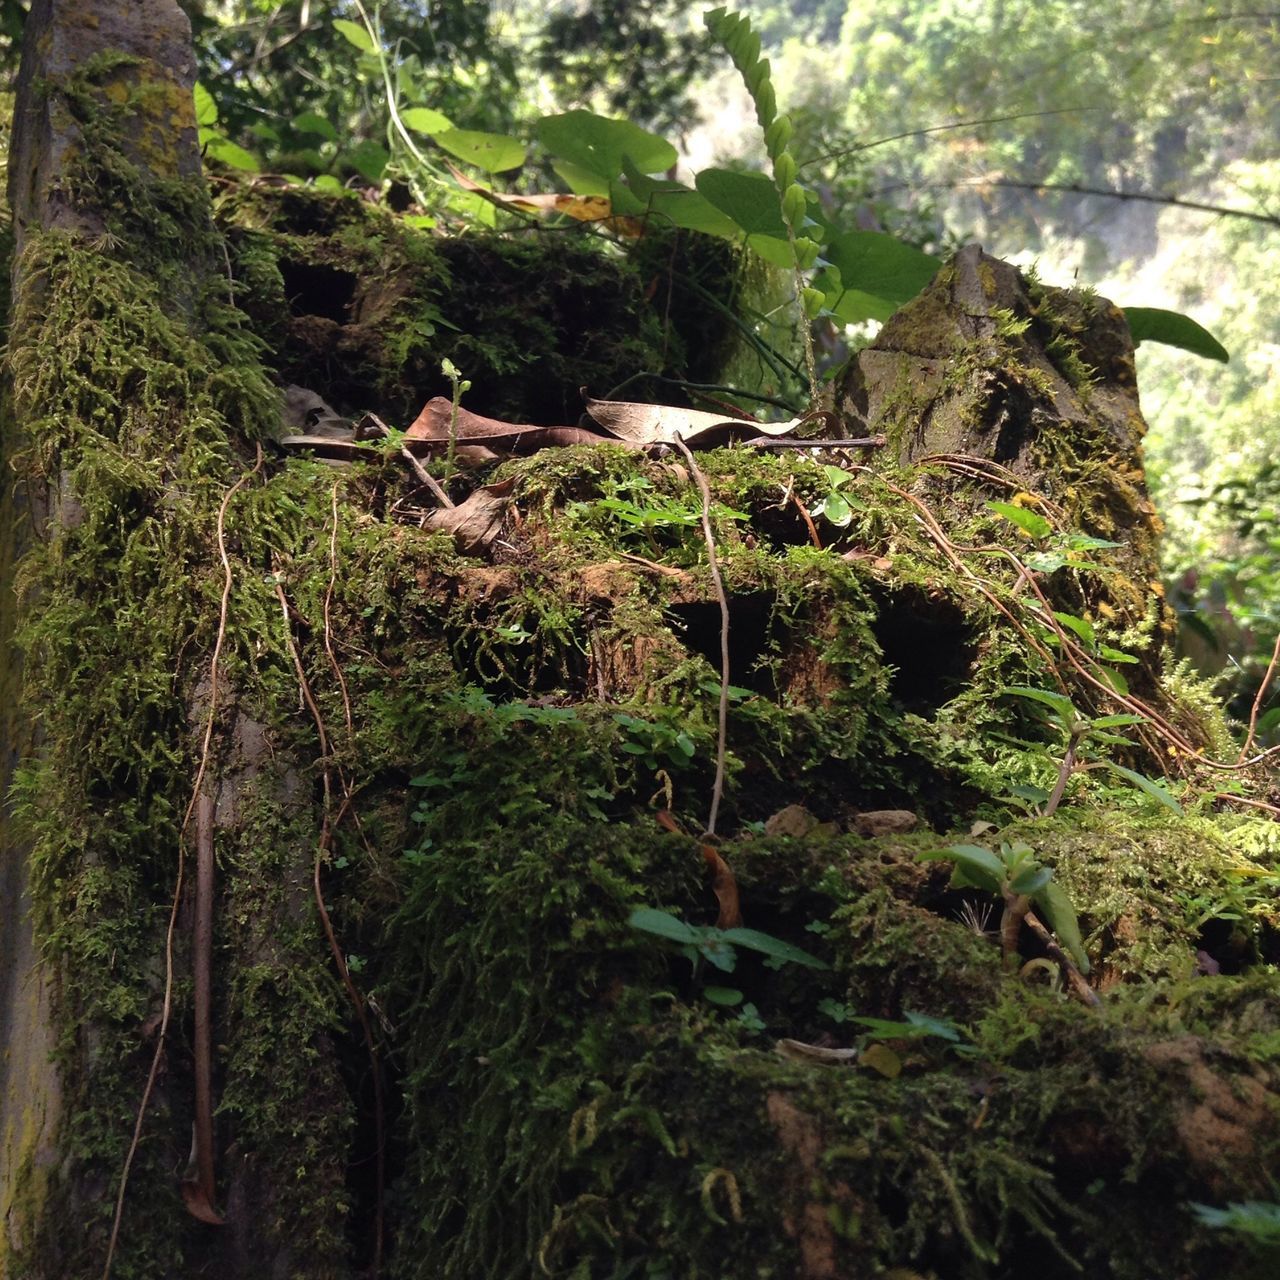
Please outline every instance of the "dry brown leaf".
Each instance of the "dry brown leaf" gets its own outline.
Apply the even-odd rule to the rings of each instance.
[[[421,452],[420,445],[429,444],[428,453],[446,447],[452,430],[455,440],[470,445],[485,445],[503,454],[528,454],[544,447],[606,442],[608,437],[576,427],[517,424],[486,417],[458,407],[455,420],[453,403],[448,398],[437,396],[429,400],[405,433],[405,445],[416,453]]]
[[[781,423],[763,423],[679,407],[630,402],[597,400],[587,397],[587,410],[591,418],[620,439],[642,446],[660,443],[672,444],[679,439],[691,444],[696,440],[701,444],[726,443],[733,438],[786,435],[794,432],[802,419],[797,418]]]
[[[459,550],[465,554],[474,554],[485,549],[498,533],[515,482],[513,478],[500,483],[476,489],[464,502],[453,508],[434,510],[425,517],[425,527],[434,531],[443,531],[452,534]]]
[[[859,1059],[860,1051],[854,1048],[834,1048],[815,1045],[784,1037],[775,1043],[775,1049],[784,1056],[794,1060],[831,1065],[840,1065],[853,1063]]]
[[[698,845],[712,878],[712,887],[719,904],[719,911],[715,927],[724,929],[739,927],[743,924],[736,878],[728,864],[713,846],[705,842]],[[658,810],[655,816],[660,826],[670,832],[680,835],[686,834],[670,810]]]
[[[705,862],[712,875],[712,886],[719,904],[719,911],[716,923],[717,928],[725,929],[739,927],[743,924],[736,878],[728,864],[714,847],[704,843],[700,847]]]
[[[666,830],[675,834],[682,835],[686,834],[672,813],[667,809],[657,811],[655,816],[658,823]]]
[[[582,222],[603,222],[616,234],[634,237],[642,236],[645,228],[643,219],[613,215],[611,202],[607,196],[563,193],[518,194],[497,192],[474,181],[449,164],[449,168],[458,184],[500,208],[546,217],[561,215]]]
[[[181,1184],[181,1191],[184,1203],[189,1213],[198,1220],[209,1225],[225,1225],[225,1220],[216,1210],[197,1181],[183,1180]]]

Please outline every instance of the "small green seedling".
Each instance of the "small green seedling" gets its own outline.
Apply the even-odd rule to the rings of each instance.
[[[979,845],[956,845],[919,854],[918,861],[953,861],[955,868],[951,883],[956,888],[977,888],[996,894],[1006,903],[1001,925],[1001,945],[1007,964],[1016,960],[1018,937],[1021,925],[1033,905],[1042,913],[1062,947],[1082,974],[1089,973],[1090,965],[1084,949],[1074,906],[1064,889],[1052,879],[1052,869],[1042,865],[1035,857],[1031,846],[1018,842],[1002,842],[998,853]]]
[[[1106,768],[1181,817],[1183,807],[1164,785],[1136,771],[1103,758],[1094,759],[1086,754],[1085,747],[1094,745],[1131,746],[1129,739],[1110,731],[1116,728],[1145,723],[1145,717],[1134,714],[1121,714],[1087,718],[1080,714],[1071,699],[1061,693],[1019,686],[1001,688],[1000,693],[1034,701],[1048,708],[1052,714],[1051,719],[1066,737],[1066,746],[1054,790],[1046,797],[1040,816],[1052,816],[1062,799],[1070,776],[1078,768]]]
[[[692,925],[667,912],[652,908],[636,908],[627,921],[632,927],[676,944],[680,954],[690,961],[696,976],[704,961],[722,973],[733,973],[737,963],[737,947],[745,948],[764,955],[766,967],[777,968],[790,963],[825,971],[831,967],[816,956],[769,934],[743,927],[725,929]],[[741,1005],[744,997],[739,989],[709,983],[703,987],[702,995],[711,1003],[729,1008]],[[749,1030],[762,1030],[764,1026],[754,1005],[746,1004],[740,1009],[739,1020]]]
[[[824,465],[822,469],[828,486],[827,492],[820,503],[813,510],[813,515],[824,519],[838,528],[847,527],[851,522],[854,510],[862,505],[846,491],[856,478],[849,472],[833,465]]]

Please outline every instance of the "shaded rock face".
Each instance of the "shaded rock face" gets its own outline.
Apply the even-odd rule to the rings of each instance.
[[[885,434],[902,464],[943,456],[997,464],[1019,486],[1059,503],[1083,532],[1130,544],[1140,576],[1154,579],[1160,523],[1146,490],[1140,445],[1147,428],[1139,406],[1131,337],[1122,312],[1114,304],[1083,292],[1048,288],[971,244],[960,251],[925,291],[887,321],[874,343],[855,357],[836,387],[836,409],[844,416]]]

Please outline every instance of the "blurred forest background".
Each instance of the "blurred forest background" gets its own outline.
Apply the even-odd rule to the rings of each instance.
[[[1170,597],[1183,619],[1183,645],[1206,670],[1223,672],[1223,694],[1245,715],[1280,628],[1280,321],[1273,262],[1280,243],[1280,12],[1184,0],[1131,0],[1122,7],[1083,0],[885,0],[874,7],[840,0],[741,1],[771,59],[779,104],[796,126],[791,148],[834,225],[883,230],[936,254],[976,239],[992,254],[1037,267],[1046,283],[1088,285],[1123,305],[1165,307],[1189,313],[1232,353],[1225,366],[1149,342],[1138,350],[1151,484],[1168,529],[1165,569]],[[200,64],[199,114],[210,170],[351,187],[446,227],[507,218],[458,188],[431,136],[446,126],[529,139],[540,116],[577,107],[632,121],[677,145],[682,179],[707,166],[761,168],[765,151],[739,76],[706,37],[701,7],[660,0],[180,0],[193,22]],[[505,191],[563,191],[562,175],[535,153],[489,180]],[[0,69],[12,91],[27,4],[0,0]],[[825,319],[827,346],[868,340],[874,323],[841,333]],[[1279,706],[1261,724],[1276,740]]]

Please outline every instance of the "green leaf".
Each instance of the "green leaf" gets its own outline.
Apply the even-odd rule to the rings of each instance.
[[[1177,815],[1182,816],[1184,811],[1180,803],[1163,785],[1136,771],[1110,761],[1104,761],[1107,767],[1128,781]]]
[[[917,855],[917,861],[951,861],[964,870],[976,885],[994,893],[1001,892],[1005,874],[1004,864],[997,855],[985,847],[973,845],[956,845],[941,849],[924,851]]]
[[[771,935],[752,929],[739,927],[721,931],[719,936],[724,942],[749,948],[781,961],[794,963],[825,971],[830,967],[827,963],[805,951]]]
[[[1052,878],[1052,871],[1048,868],[1037,866],[1032,866],[1024,869],[1015,876],[1009,886],[1012,892],[1029,896],[1035,894],[1044,888]]]
[[[524,164],[526,149],[524,144],[509,136],[469,130],[448,129],[433,135],[435,141],[441,148],[462,161],[491,173],[505,172],[519,168]]]
[[[622,174],[624,158],[629,158],[636,169],[646,174],[660,173],[677,164],[677,152],[670,143],[626,120],[611,119],[580,109],[544,118],[536,122],[535,133],[539,141],[551,155],[598,177],[607,183]]]
[[[764,261],[785,271],[794,271],[796,264],[795,254],[788,240],[781,238],[763,235],[749,235],[745,241],[746,247]]]
[[[1034,572],[1046,574],[1051,574],[1069,564],[1076,568],[1093,567],[1084,565],[1080,562],[1072,560],[1057,552],[1044,552],[1025,557],[1025,565]]]
[[[343,153],[341,158],[354,167],[361,176],[371,183],[376,183],[380,181],[390,157],[386,148],[370,139],[366,139],[350,150]]]
[[[1062,946],[1071,956],[1082,973],[1089,974],[1090,964],[1084,949],[1074,906],[1065,890],[1056,881],[1052,880],[1033,896],[1033,900],[1042,913]]]
[[[361,51],[367,53],[372,53],[376,50],[374,43],[367,30],[362,24],[344,19],[334,19],[332,25],[347,41]]]
[[[219,118],[216,104],[211,94],[201,83],[197,82],[194,87],[195,118],[198,126],[214,126]]]
[[[1098,717],[1090,721],[1091,728],[1101,729],[1139,724],[1148,722],[1148,717],[1141,715],[1128,713]]]
[[[931,1034],[953,1042],[961,1040],[961,1030],[953,1022],[904,1009],[904,1016],[907,1021],[914,1025],[927,1029]]]
[[[721,1006],[732,1007],[740,1004],[743,999],[743,993],[738,990],[714,985],[704,987],[702,994],[710,1002]]]
[[[1078,717],[1074,704],[1067,696],[1050,691],[1021,686],[1006,686],[997,691],[1001,694],[1007,694],[1038,702],[1050,708],[1062,723],[1069,734]]]
[[[726,973],[733,972],[736,966],[737,954],[733,946],[718,936],[719,931],[712,929],[703,930],[704,938],[695,944],[697,952],[715,967]]]
[[[399,111],[400,119],[407,128],[424,134],[433,135],[451,130],[453,126],[448,117],[442,113],[431,108],[419,106],[404,108]]]
[[[1097,676],[1115,692],[1122,696],[1127,696],[1129,692],[1129,686],[1127,678],[1120,672],[1110,667],[1098,667]]]
[[[844,527],[850,523],[852,516],[852,511],[849,502],[842,496],[834,493],[827,496],[821,504],[815,509],[814,514],[826,519],[830,523],[839,527]]]
[[[936,1034],[932,1029],[913,1021],[895,1021],[867,1016],[853,1016],[849,1021],[865,1027],[872,1038],[883,1039],[914,1039],[927,1037]]]
[[[791,262],[791,252],[788,240],[788,228],[783,219],[777,189],[769,178],[760,173],[748,173],[717,169],[707,169],[698,173],[695,180],[696,189],[709,203],[729,217],[740,230],[751,236],[761,236],[781,241],[786,248],[787,262]]]
[[[887,320],[894,310],[914,298],[932,279],[942,264],[939,260],[884,233],[867,231],[854,231],[831,236],[823,255],[839,273],[841,292],[833,309],[847,323],[857,323],[865,319]]]
[[[318,113],[308,111],[293,117],[290,123],[294,129],[300,132],[318,135],[330,141],[336,141],[338,136],[336,130],[330,122]]]
[[[1122,547],[1121,543],[1106,539],[1082,534],[1073,534],[1066,539],[1067,548],[1074,551],[1104,549],[1112,549]]]
[[[1211,334],[1196,322],[1183,314],[1158,308],[1127,307],[1123,310],[1136,346],[1144,340],[1173,346],[1203,357],[1225,363],[1229,361],[1229,353]]]
[[[651,216],[667,220],[674,226],[715,235],[728,239],[735,239],[739,233],[736,225],[729,217],[709,203],[701,194],[677,181],[650,177],[640,172],[630,160],[624,157],[623,166],[626,185],[614,180],[607,185],[607,192],[583,192],[583,194],[608,194],[614,211],[623,216],[640,217]]]
[[[207,156],[236,169],[247,172],[257,172],[261,169],[258,160],[250,152],[220,136],[214,136],[209,139],[204,148]]]
[[[1137,657],[1107,646],[1102,646],[1099,650],[1099,656],[1107,661],[1124,664],[1136,664],[1140,661]]]
[[[1044,538],[1052,532],[1053,526],[1048,520],[1036,513],[1016,505],[997,501],[988,501],[984,506],[1009,520],[1034,538]]]
[[[682,944],[695,945],[702,940],[703,932],[696,929],[669,913],[654,908],[637,908],[630,915],[628,922],[632,927]]]
[[[1063,627],[1071,631],[1088,646],[1092,649],[1096,639],[1094,629],[1088,621],[1068,613],[1054,611],[1053,616]]]

